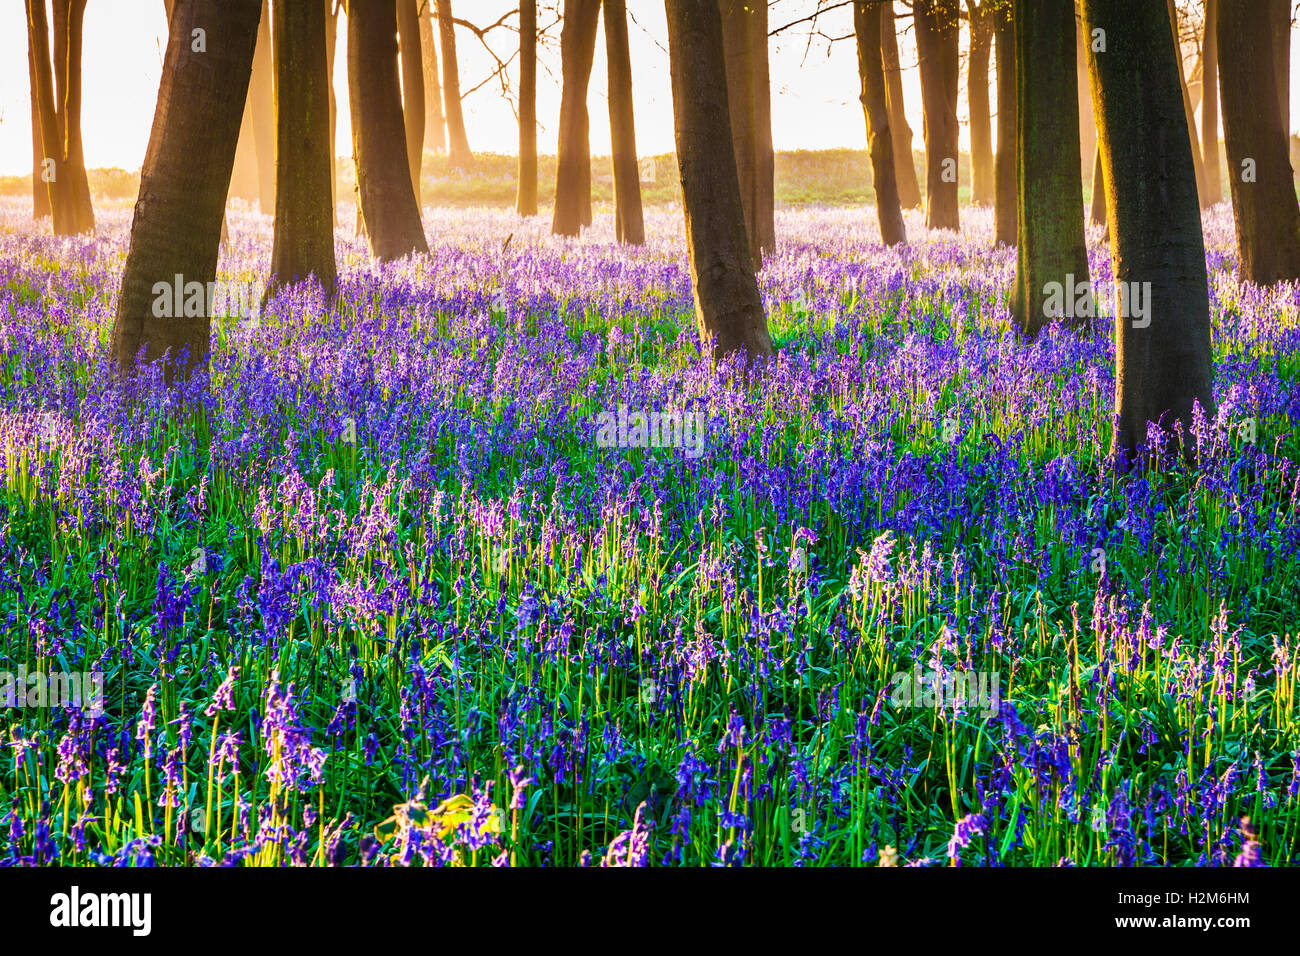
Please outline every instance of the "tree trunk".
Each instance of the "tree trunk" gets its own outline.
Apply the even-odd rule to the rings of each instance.
[[[1091,108],[1091,98],[1088,82],[1084,36],[1081,23],[1078,18],[1077,1],[1075,2],[1076,32],[1076,49],[1077,107],[1079,115],[1079,137],[1081,161],[1081,176],[1089,175],[1093,157],[1096,150],[1096,127]]]
[[[631,72],[625,0],[603,0],[605,33],[607,48],[609,110],[611,127],[612,159],[615,201],[615,227],[618,241],[634,245],[644,245],[645,238],[634,122]]]
[[[269,3],[264,0],[248,96],[250,106],[258,175],[258,195],[260,212],[270,215],[275,211],[275,120],[274,75]]]
[[[320,1],[274,0],[274,50],[277,132],[277,157],[276,210],[268,298],[279,287],[313,276],[332,295],[336,279],[331,192],[329,188],[331,134],[327,58],[327,12]]]
[[[882,53],[886,82],[886,99],[894,153],[896,177],[901,203],[904,209],[918,208],[923,204],[912,152],[913,132],[906,119],[901,68],[892,0],[883,0],[880,5],[882,45]]]
[[[926,226],[930,229],[959,229],[958,194],[958,143],[957,98],[959,63],[959,25],[957,0],[913,0],[924,114],[924,136],[926,147]]]
[[[33,161],[32,185],[33,195],[33,218],[38,219],[52,215],[48,186],[42,177],[44,152],[41,134],[41,121],[39,107],[37,101],[34,56],[29,42],[29,72]]]
[[[989,91],[989,66],[993,26],[988,0],[978,4],[973,0],[968,0],[970,23],[970,41],[968,71],[968,102],[970,118],[971,167],[972,174],[971,205],[992,205],[995,199],[994,163]]]
[[[448,138],[449,159],[452,167],[464,169],[470,167],[472,156],[467,139],[461,99],[454,25],[451,0],[437,0],[436,10],[438,19],[442,58],[444,109]]]
[[[761,267],[762,257],[755,224],[757,188],[757,144],[754,83],[755,77],[753,23],[753,0],[718,0],[722,18],[725,68],[727,83],[727,95],[736,167],[749,245],[756,269]]]
[[[393,0],[350,0],[348,7],[348,76],[354,158],[360,210],[373,256],[381,260],[397,259],[412,253],[427,253],[428,249],[412,184],[405,146],[405,134],[398,77],[396,34],[396,9]]]
[[[1209,420],[1214,418],[1209,307],[1205,255],[1192,160],[1170,23],[1165,0],[1082,0],[1084,28],[1109,29],[1106,53],[1088,48],[1090,83],[1102,154],[1115,281],[1128,289],[1148,289],[1142,310],[1131,290],[1117,299],[1114,453],[1120,466],[1133,461],[1146,444],[1149,421],[1176,435],[1179,426],[1193,427],[1193,405],[1198,402]],[[1190,455],[1195,444],[1185,440],[1181,448]]]
[[[1289,97],[1291,6],[1291,0],[1266,0],[1268,7],[1265,14],[1271,21],[1270,35],[1274,68],[1274,77],[1278,109],[1283,131],[1289,141],[1290,132]],[[1259,17],[1259,11],[1252,6],[1250,15]]]
[[[331,223],[337,224],[337,182],[336,159],[337,123],[337,103],[333,84],[334,64],[337,42],[337,13],[336,0],[324,0],[326,15],[326,55],[329,110],[329,127],[328,146],[330,169]]]
[[[210,301],[204,300],[196,315],[189,312],[190,298],[162,309],[178,282],[207,290],[215,279],[222,219],[243,105],[247,95],[261,11],[260,0],[176,0],[149,145],[142,166],[139,197],[135,206],[130,240],[111,337],[113,353],[121,370],[129,370],[142,350],[145,362],[168,356],[167,373],[172,376],[206,364],[210,340]],[[191,38],[193,29],[206,30],[206,52],[195,52]]]
[[[582,227],[590,223],[590,157],[587,94],[593,59],[601,0],[564,0],[561,40],[562,87],[557,156],[557,167],[552,232],[557,235],[578,235]]]
[[[1216,26],[1220,88],[1229,177],[1239,258],[1240,279],[1264,285],[1300,278],[1300,210],[1295,195],[1288,142],[1277,104],[1269,20],[1256,15],[1254,4],[1240,0],[1219,0]]]
[[[992,10],[995,20],[995,41],[997,61],[997,146],[995,158],[996,198],[995,219],[995,244],[1016,245],[1018,232],[1017,197],[1018,173],[1017,62],[1014,24],[1009,3],[1003,3]]]
[[[532,216],[538,213],[538,169],[536,104],[537,100],[537,0],[520,0],[520,73],[518,185],[516,210],[519,215]]]
[[[1200,145],[1195,123],[1195,114],[1185,78],[1182,59],[1181,36],[1178,25],[1176,6],[1174,0],[1167,0],[1168,17],[1171,24],[1171,30],[1177,62],[1182,101],[1185,113],[1185,122],[1189,132],[1189,140],[1196,178],[1198,197],[1201,208],[1210,205],[1205,199],[1207,193]]]
[[[421,172],[425,125],[424,81],[417,11],[417,0],[397,0],[397,14],[401,85],[407,157],[414,195],[418,207],[421,201]]]
[[[1212,205],[1222,200],[1221,168],[1219,159],[1218,72],[1217,37],[1216,26],[1218,0],[1206,0],[1205,22],[1202,47],[1202,95],[1201,104],[1202,116],[1201,125],[1204,177],[1206,192],[1202,197],[1202,202]]]
[[[748,362],[770,358],[773,350],[749,249],[734,154],[726,89],[721,13],[716,3],[693,0],[666,0],[675,139],[681,184],[688,253],[697,320],[702,343],[711,343],[714,363],[737,352]]]
[[[432,21],[434,0],[419,0],[419,29],[423,68],[424,92],[426,108],[426,132],[425,147],[435,153],[443,153],[446,149],[446,136],[437,50]]]
[[[857,0],[854,5],[854,20],[861,87],[860,97],[864,110],[876,203],[882,239],[886,245],[894,245],[907,240],[898,191],[887,105],[882,51],[881,20],[873,6],[865,0]]]
[[[754,46],[754,111],[756,154],[756,196],[754,204],[754,225],[761,266],[762,258],[775,252],[776,244],[775,217],[775,157],[772,132],[768,5],[764,0],[755,3],[753,30]]]
[[[1017,274],[1011,302],[1011,314],[1024,335],[1032,339],[1057,315],[1071,324],[1081,324],[1093,315],[1083,217],[1077,88],[1073,71],[1052,69],[1050,64],[1067,63],[1076,56],[1076,26],[1073,11],[1068,4],[1020,0],[1014,8],[1017,62],[1025,66],[1018,73],[1018,207]],[[1075,287],[1084,284],[1083,309],[1076,309]]]
[[[1107,222],[1106,209],[1106,197],[1103,166],[1100,147],[1098,144],[1094,148],[1094,158],[1090,190],[1091,190],[1089,220],[1095,225],[1106,226]]]

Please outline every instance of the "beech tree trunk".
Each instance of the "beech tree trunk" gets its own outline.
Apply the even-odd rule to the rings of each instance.
[[[275,143],[276,139],[275,122],[274,73],[272,54],[271,19],[268,0],[263,0],[262,10],[248,96],[257,167],[259,209],[263,214],[273,215],[275,208]]]
[[[1201,150],[1195,123],[1195,113],[1186,81],[1183,67],[1181,45],[1181,36],[1178,24],[1176,6],[1174,0],[1167,0],[1168,16],[1171,23],[1171,33],[1176,53],[1180,88],[1196,177],[1199,204],[1202,208],[1210,204],[1205,199],[1207,194]]]
[[[959,60],[959,25],[957,0],[914,0],[913,6],[918,48],[924,118],[924,136],[926,147],[926,226],[930,229],[959,229],[958,194],[958,134],[957,107]]]
[[[449,160],[452,166],[458,168],[468,168],[473,160],[466,134],[461,98],[455,36],[455,28],[451,0],[437,0],[436,5],[441,46],[444,105],[444,112],[447,130]]]
[[[880,2],[882,53],[886,82],[886,99],[894,153],[896,176],[902,207],[906,209],[921,208],[922,198],[912,152],[913,132],[906,118],[901,68],[897,39],[897,30],[892,0]]]
[[[613,179],[614,184],[616,236],[620,242],[640,246],[645,242],[642,203],[634,124],[631,71],[625,0],[603,0],[605,33],[607,50],[609,110],[611,130]]]
[[[535,216],[538,211],[538,164],[537,141],[537,0],[520,0],[520,71],[518,184],[516,212],[524,216]]]
[[[1081,160],[1081,176],[1088,176],[1096,148],[1096,127],[1091,108],[1091,99],[1087,73],[1085,43],[1082,27],[1077,14],[1077,0],[1075,0],[1076,39],[1077,108],[1079,115],[1079,137]]]
[[[433,0],[420,0],[419,29],[423,67],[424,93],[426,108],[426,133],[425,146],[434,153],[443,153],[446,149],[446,136],[437,51],[432,19]]]
[[[1201,123],[1205,192],[1201,201],[1209,206],[1222,200],[1222,175],[1219,156],[1218,73],[1217,35],[1216,25],[1218,0],[1206,0],[1206,7],[1202,49],[1202,76]]]
[[[685,218],[688,256],[701,342],[711,343],[714,362],[738,352],[746,363],[765,359],[774,354],[750,254],[731,135],[724,59],[722,18],[717,4],[695,0],[665,0],[667,18],[675,136]]]
[[[582,227],[591,223],[589,120],[587,97],[600,9],[600,0],[564,0],[561,40],[562,86],[557,155],[557,167],[552,232],[557,235],[578,235]]]
[[[1208,419],[1214,419],[1210,324],[1206,264],[1193,163],[1167,6],[1164,0],[1082,0],[1084,28],[1109,29],[1106,53],[1088,48],[1090,82],[1102,153],[1115,282],[1127,289],[1116,309],[1115,459],[1122,466],[1135,460],[1147,442],[1148,422],[1173,435],[1193,426],[1193,408],[1198,402]],[[1143,317],[1122,314],[1137,304],[1133,283],[1146,290]],[[1187,455],[1194,451],[1194,443],[1186,439],[1181,446]],[[1114,33],[1121,23],[1123,43]]]
[[[141,353],[147,363],[168,356],[167,373],[172,377],[206,365],[210,340],[210,316],[207,302],[196,316],[173,300],[171,310],[159,308],[159,288],[174,289],[174,282],[207,284],[215,281],[221,226],[243,105],[247,95],[262,5],[258,0],[175,0],[157,104],[131,229],[131,235],[111,337],[113,353],[121,370],[128,371]],[[192,43],[192,30],[206,30],[206,52],[195,52]]]
[[[1300,208],[1295,195],[1288,140],[1277,104],[1269,20],[1258,15],[1254,4],[1246,0],[1218,0],[1216,31],[1224,130],[1241,280],[1267,285],[1300,277]]]
[[[1003,3],[992,10],[995,20],[995,39],[997,62],[997,145],[995,159],[996,196],[995,219],[995,244],[1013,245],[1017,242],[1018,228],[1017,198],[1018,168],[1017,65],[1015,32],[1010,3]]]
[[[1289,99],[1291,0],[1265,0],[1267,8],[1264,14],[1271,21],[1270,34],[1277,104],[1282,129],[1289,142],[1290,130]],[[1260,16],[1261,12],[1252,4],[1251,16]]]
[[[970,43],[968,67],[968,100],[970,119],[971,167],[972,172],[971,205],[992,205],[995,200],[994,161],[989,89],[989,65],[993,33],[992,15],[989,9],[989,0],[978,3],[974,0],[968,0],[970,27]]]
[[[417,207],[421,201],[421,172],[425,125],[424,83],[417,4],[421,0],[397,0],[397,16],[402,100],[407,158]]]
[[[337,223],[337,182],[336,159],[337,123],[337,103],[333,84],[334,64],[337,42],[337,21],[338,9],[335,5],[336,0],[324,0],[326,15],[326,58],[329,111],[329,125],[328,146],[330,169],[331,223]]]
[[[34,56],[29,42],[29,72],[33,163],[32,183],[33,197],[33,218],[38,219],[52,215],[48,186],[42,177],[44,152],[41,136],[41,121],[39,107],[37,103],[36,84],[34,69]]]
[[[882,49],[881,20],[872,4],[866,0],[854,2],[854,23],[857,46],[862,103],[867,127],[868,149],[872,167],[873,185],[882,239],[886,245],[893,245],[907,240],[898,190],[887,104]]]
[[[332,130],[329,107],[329,83],[327,61],[327,12],[320,1],[275,0],[273,7],[277,140],[276,210],[268,298],[277,288],[312,276],[332,295],[336,280],[332,204],[330,184]]]
[[[1076,25],[1073,11],[1068,4],[1018,0],[1014,9],[1017,62],[1025,67],[1018,72],[1018,214],[1017,271],[1010,310],[1023,335],[1032,339],[1054,318],[1050,313],[1053,302],[1060,307],[1059,317],[1070,324],[1081,324],[1095,312],[1089,300],[1085,310],[1076,309],[1075,285],[1087,285],[1089,276],[1083,215],[1077,88],[1074,73],[1052,68],[1053,64],[1070,62],[1076,55]],[[1090,289],[1084,299],[1092,300]]]
[[[749,245],[756,269],[761,267],[762,255],[756,228],[757,170],[757,141],[755,101],[754,22],[753,7],[756,0],[719,0],[722,18],[727,95],[735,160]]]
[[[428,251],[408,165],[397,61],[396,10],[393,0],[350,0],[348,7],[348,76],[354,158],[360,211],[373,256],[383,261]]]
[[[768,5],[766,0],[758,0],[754,4],[753,38],[755,123],[756,165],[756,196],[754,206],[754,226],[760,259],[774,252],[776,247],[775,214],[775,157],[772,132]]]

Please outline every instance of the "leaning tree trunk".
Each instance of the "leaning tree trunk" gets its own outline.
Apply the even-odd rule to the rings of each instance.
[[[421,201],[421,171],[425,126],[424,82],[417,5],[422,0],[397,0],[397,14],[401,85],[407,158],[417,207]]]
[[[898,191],[886,97],[882,52],[881,19],[872,5],[866,0],[856,0],[854,7],[854,21],[861,86],[861,100],[866,120],[868,144],[878,216],[882,239],[886,245],[894,245],[907,240]]]
[[[146,362],[168,357],[167,373],[173,376],[206,364],[210,341],[210,304],[204,296],[196,314],[191,314],[188,290],[184,302],[171,301],[172,309],[160,308],[159,288],[172,292],[176,281],[208,291],[215,279],[222,220],[243,106],[247,94],[261,11],[260,0],[175,0],[155,115],[144,163],[111,338],[113,353],[120,369],[129,371],[141,351]],[[195,29],[205,30],[205,52],[194,51],[191,37]]]
[[[1015,31],[1010,2],[1005,2],[994,8],[997,67],[997,144],[995,160],[996,197],[995,220],[995,244],[1015,245],[1018,233],[1017,200],[1018,162],[1017,128],[1017,67]]]
[[[1219,0],[1216,26],[1222,111],[1241,280],[1263,284],[1300,278],[1300,211],[1294,190],[1288,142],[1277,104],[1269,20],[1256,15],[1255,5],[1247,0]]]
[[[1092,224],[1105,227],[1107,223],[1106,210],[1106,197],[1103,164],[1100,145],[1095,145],[1094,150],[1094,158],[1090,189],[1091,191],[1090,199],[1089,220]]]
[[[268,0],[264,0],[248,96],[251,109],[252,128],[257,166],[259,208],[263,214],[273,214],[275,207],[275,107],[273,83],[272,41]]]
[[[756,2],[753,29],[755,156],[755,196],[753,213],[756,242],[760,257],[757,264],[761,267],[762,258],[773,253],[776,247],[775,214],[775,157],[772,131],[768,9],[766,2]]]
[[[1017,62],[1025,67],[1018,72],[1018,214],[1017,271],[1011,299],[1011,313],[1024,336],[1033,339],[1053,318],[1085,320],[1093,315],[1083,217],[1077,88],[1073,72],[1051,68],[1076,56],[1076,25],[1073,11],[1068,4],[1020,0],[1014,8]],[[1076,309],[1075,285],[1084,286],[1083,309]]]
[[[538,164],[537,141],[537,0],[520,0],[520,71],[518,185],[516,210],[519,215],[532,216],[538,213]]]
[[[348,76],[354,158],[359,205],[372,255],[383,261],[428,251],[408,165],[397,63],[396,12],[393,0],[350,0],[347,12],[348,42]]]
[[[1202,198],[1202,203],[1210,206],[1222,200],[1221,170],[1219,157],[1218,74],[1217,33],[1215,24],[1217,17],[1218,0],[1206,0],[1205,19],[1202,47],[1202,78],[1201,125],[1204,177],[1206,191]]]
[[[904,209],[918,208],[923,204],[912,152],[913,134],[906,117],[901,68],[892,0],[883,0],[880,5],[883,64],[886,78],[886,97],[900,201]]]
[[[319,1],[275,0],[273,7],[277,145],[276,208],[268,298],[280,287],[312,276],[332,295],[336,280],[332,202],[330,189],[332,128],[330,123],[327,54],[327,11]]]
[[[968,100],[970,120],[971,166],[971,205],[993,205],[995,198],[994,162],[989,91],[989,66],[993,27],[988,0],[978,4],[973,0],[968,0],[970,24],[970,41],[968,71]]]
[[[1195,123],[1195,114],[1183,69],[1181,45],[1181,36],[1178,25],[1176,6],[1174,0],[1167,0],[1168,17],[1171,24],[1171,33],[1177,58],[1178,71],[1181,93],[1185,114],[1185,120],[1189,133],[1189,141],[1195,170],[1199,203],[1203,207],[1208,205],[1205,199],[1207,193],[1200,145]]]
[[[959,153],[957,112],[959,57],[959,25],[957,0],[914,0],[914,16],[920,68],[926,151],[926,226],[930,229],[959,229],[958,192],[958,159]]]
[[[444,110],[448,140],[448,156],[452,167],[464,169],[470,166],[472,157],[467,138],[461,99],[454,19],[450,0],[436,0],[436,10],[439,26],[439,36],[441,45]]]
[[[665,0],[667,18],[675,137],[685,219],[688,255],[699,331],[703,343],[711,343],[714,362],[738,352],[748,361],[767,359],[773,350],[749,249],[734,155],[727,98],[721,15],[716,3],[693,0]]]
[[[563,21],[561,36],[562,87],[558,140],[556,182],[552,229],[555,235],[578,235],[582,227],[590,222],[590,157],[587,97],[600,9],[600,0],[564,0]]]
[[[749,245],[756,269],[761,267],[762,255],[755,226],[757,179],[757,144],[754,83],[755,78],[753,24],[753,0],[719,0],[723,28],[724,60],[727,83],[727,96],[736,166]]]
[[[1126,290],[1116,307],[1115,458],[1121,466],[1134,460],[1147,443],[1148,423],[1155,423],[1168,434],[1193,427],[1196,403],[1213,420],[1211,335],[1205,255],[1192,158],[1167,7],[1165,0],[1082,0],[1084,27],[1108,31],[1106,52],[1089,49],[1090,83],[1103,160],[1115,282]],[[1133,291],[1149,290],[1139,311]],[[1195,445],[1184,437],[1183,452],[1192,453]]]
[[[613,180],[614,184],[616,237],[621,242],[634,245],[644,245],[645,237],[634,124],[631,70],[625,0],[603,0],[605,33],[607,46],[609,108],[611,131]]]

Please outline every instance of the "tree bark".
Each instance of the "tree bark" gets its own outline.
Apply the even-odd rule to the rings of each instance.
[[[520,73],[518,185],[516,211],[523,216],[532,216],[538,213],[538,163],[537,140],[537,0],[520,0]]]
[[[446,149],[446,135],[437,49],[432,20],[434,0],[420,0],[419,30],[423,67],[424,93],[426,108],[426,133],[425,146],[434,153],[443,153]]]
[[[1011,303],[1011,314],[1024,335],[1032,339],[1053,319],[1049,312],[1052,301],[1061,306],[1060,317],[1078,325],[1093,315],[1083,217],[1077,88],[1074,73],[1052,68],[1053,64],[1068,62],[1076,56],[1076,27],[1073,11],[1068,4],[1018,0],[1014,8],[1017,62],[1025,67],[1018,72],[1018,208],[1017,275]],[[1086,310],[1075,310],[1075,287],[1081,284],[1086,287]]]
[[[1079,135],[1081,162],[1081,176],[1088,176],[1096,148],[1096,125],[1092,114],[1090,92],[1088,82],[1084,36],[1077,9],[1078,5],[1075,0],[1076,34],[1077,109],[1079,114]]]
[[[590,157],[587,97],[600,9],[600,0],[564,0],[561,40],[562,88],[557,155],[556,185],[552,229],[555,235],[578,235],[582,227],[590,223]]]
[[[959,229],[958,192],[958,141],[957,100],[959,61],[959,25],[957,0],[914,0],[913,6],[918,48],[924,118],[924,136],[926,147],[926,226],[930,229]]]
[[[900,58],[897,41],[897,31],[892,0],[883,0],[880,5],[882,45],[882,53],[886,82],[886,99],[894,153],[896,178],[903,209],[921,208],[922,198],[912,152],[913,132],[906,119]]]
[[[436,10],[439,23],[439,34],[441,43],[444,110],[448,139],[449,161],[453,167],[464,169],[469,167],[473,159],[467,138],[461,99],[454,25],[451,0],[437,0]]]
[[[772,132],[768,5],[766,0],[759,0],[755,4],[753,29],[754,47],[754,78],[753,82],[755,110],[756,175],[754,213],[754,223],[760,268],[763,258],[774,252],[776,247],[775,214],[775,156]]]
[[[1239,0],[1219,0],[1216,26],[1222,111],[1241,280],[1267,285],[1300,277],[1300,209],[1295,196],[1288,141],[1277,104],[1269,20],[1259,16],[1253,4]]]
[[[262,213],[270,215],[275,211],[275,104],[269,2],[264,0],[248,96],[251,109],[251,117],[257,167],[259,208]]]
[[[609,109],[610,116],[615,207],[616,238],[621,242],[634,245],[643,245],[645,240],[641,192],[636,146],[632,93],[633,85],[630,59],[625,0],[603,0],[605,33],[607,48]]]
[[[1193,406],[1198,402],[1209,420],[1214,418],[1209,307],[1205,255],[1192,159],[1170,22],[1165,0],[1082,0],[1084,28],[1106,30],[1106,52],[1088,51],[1090,82],[1102,153],[1115,282],[1146,287],[1145,317],[1116,315],[1115,458],[1121,466],[1134,461],[1147,442],[1148,423],[1155,423],[1168,434],[1193,426]],[[1123,297],[1124,313],[1137,298],[1130,292]],[[1190,456],[1194,442],[1184,439],[1181,449]]]
[[[970,130],[972,182],[971,205],[992,205],[995,200],[994,160],[989,90],[989,65],[992,42],[993,25],[988,0],[977,4],[975,0],[968,0],[970,27],[970,42],[968,66],[968,98]]]
[[[1282,129],[1289,142],[1290,132],[1289,97],[1291,5],[1291,0],[1266,0],[1268,5],[1265,15],[1270,18],[1271,24],[1270,36],[1272,48],[1272,61],[1274,65],[1274,78],[1278,108]],[[1250,15],[1258,16],[1260,12],[1253,7]]]
[[[418,207],[421,201],[421,172],[425,125],[424,81],[417,7],[418,0],[397,0],[397,15],[401,85],[407,157],[414,195]]]
[[[337,182],[336,159],[337,124],[337,103],[333,83],[335,54],[337,45],[337,19],[338,9],[335,5],[336,0],[324,0],[326,15],[326,56],[329,109],[329,125],[328,146],[330,170],[331,222],[337,224]]]
[[[274,0],[274,49],[277,137],[276,209],[268,297],[281,287],[314,276],[328,294],[333,292],[336,280],[332,204],[330,187],[332,128],[330,123],[327,54],[327,11],[320,1]]]
[[[415,198],[405,146],[405,133],[398,76],[396,34],[396,9],[393,0],[350,0],[348,7],[348,75],[354,157],[360,210],[373,256],[381,260],[397,259],[412,253],[428,253],[428,248]]]
[[[882,239],[886,245],[894,245],[907,240],[899,197],[887,105],[882,49],[881,19],[871,3],[858,0],[854,5],[854,23],[857,46],[861,92],[860,98],[864,110],[876,203]]]
[[[210,340],[210,308],[190,317],[173,301],[173,316],[159,315],[157,285],[173,290],[175,282],[208,284],[215,280],[221,227],[243,104],[247,95],[261,9],[259,0],[176,0],[149,145],[142,166],[141,181],[111,337],[113,353],[121,370],[129,371],[140,352],[149,363],[168,355],[167,372],[171,377],[206,364]],[[206,52],[194,52],[191,37],[195,28],[206,30]]]
[[[1202,96],[1201,103],[1202,117],[1201,124],[1204,176],[1206,192],[1202,198],[1203,202],[1212,206],[1222,200],[1222,176],[1219,157],[1218,72],[1217,37],[1215,22],[1217,18],[1218,0],[1206,0],[1205,21],[1202,46]]]
[[[774,354],[750,253],[735,163],[727,98],[721,15],[716,3],[693,0],[665,0],[667,17],[675,138],[682,192],[688,254],[700,341],[711,344],[714,363],[739,351],[746,363],[765,359]]]
[[[757,166],[757,143],[754,82],[755,76],[753,24],[753,0],[718,0],[722,19],[727,95],[735,160],[749,245],[756,269],[761,267],[762,255],[756,230]]]
[[[1018,192],[1017,94],[1017,62],[1014,23],[1009,2],[993,8],[997,65],[997,146],[995,158],[996,197],[995,218],[995,244],[1012,246],[1017,242],[1018,228],[1017,196]]]
[[[1186,81],[1183,67],[1180,30],[1178,24],[1176,6],[1174,0],[1167,0],[1168,15],[1171,25],[1171,30],[1177,62],[1180,88],[1186,123],[1189,133],[1189,141],[1194,165],[1199,203],[1202,208],[1210,204],[1205,199],[1207,194],[1201,150],[1195,123],[1195,113]]]

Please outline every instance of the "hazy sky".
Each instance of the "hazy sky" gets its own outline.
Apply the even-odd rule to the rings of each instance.
[[[139,169],[153,118],[166,32],[162,0],[89,0],[85,17],[83,132],[87,165]],[[774,142],[777,148],[865,147],[865,124],[857,96],[856,52],[851,38],[830,44],[822,37],[809,37],[806,24],[773,38],[771,49]],[[628,0],[638,152],[671,153],[673,140],[664,7],[660,0]],[[24,0],[0,0],[0,175],[20,174],[31,170],[31,143]],[[465,98],[466,123],[472,150],[511,153],[517,150],[517,127],[511,104],[503,99],[499,81],[493,80]],[[556,27],[540,52],[538,104],[540,150],[554,153],[559,103],[559,31]],[[597,155],[610,152],[603,30],[598,39],[589,98],[592,148]],[[471,32],[458,27],[457,42],[463,91],[477,86],[491,74],[494,63]],[[516,0],[454,0],[455,15],[483,26],[518,6]],[[345,50],[339,45],[334,82],[339,96],[336,154],[350,156],[350,125],[347,107]],[[772,29],[813,11],[815,0],[775,0],[770,13]],[[915,70],[905,72],[909,117],[919,149],[921,142],[920,94]],[[822,33],[839,38],[852,32],[851,9],[844,7],[825,14],[819,24]],[[501,27],[488,35],[493,48],[505,60],[517,49],[517,33]],[[900,20],[907,28],[900,37],[904,67],[915,66],[916,56],[910,23]],[[1300,71],[1292,71],[1292,117],[1300,98]],[[967,143],[964,89],[959,112],[963,149]],[[517,62],[508,70],[512,98],[517,77]]]

